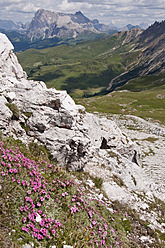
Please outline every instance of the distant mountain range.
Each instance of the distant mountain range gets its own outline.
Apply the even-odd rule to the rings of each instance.
[[[0,18],[0,29],[11,30],[20,30],[21,29],[23,24],[20,22],[16,22],[9,20],[1,20]]]
[[[135,28],[136,27],[137,27],[144,30],[148,28],[148,24],[146,23],[142,23],[138,25],[127,24],[129,25],[127,25],[116,29],[119,31],[129,31]]]
[[[74,96],[90,96],[104,91],[106,93],[115,89],[125,84],[132,79],[147,75],[165,73],[165,21],[160,23],[156,22],[147,29],[143,30],[137,27],[128,31],[121,31],[110,36],[104,39],[79,43],[74,46],[62,46],[50,48],[46,50],[29,50],[17,55],[23,67],[27,72],[29,77],[32,79],[45,81],[49,87],[54,87],[58,89],[64,89]]]
[[[119,31],[125,31],[133,29],[135,26],[129,24],[126,26],[119,29],[111,24],[109,25],[101,24],[97,19],[91,20],[84,15],[81,11],[76,12],[75,14],[55,13],[54,12],[42,9],[39,9],[35,14],[30,23],[22,24],[21,22],[17,23],[10,20],[0,20],[0,31],[6,34],[11,41],[14,45],[16,51],[25,50],[31,48],[44,48],[61,44],[65,44],[76,43],[80,41],[87,40],[92,40],[106,37],[115,33]]]

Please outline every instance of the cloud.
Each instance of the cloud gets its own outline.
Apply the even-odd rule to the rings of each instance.
[[[56,12],[73,13],[80,10],[90,19],[97,19],[101,22],[107,24],[112,22],[119,26],[124,25],[130,23],[134,25],[143,22],[153,23],[155,20],[160,21],[164,18],[165,8],[165,0],[149,0],[151,1],[145,0],[86,0],[26,0],[0,0],[0,19],[11,19],[24,22],[28,20],[30,21],[36,11],[41,8],[49,10]]]
[[[29,13],[33,13],[37,11],[39,9],[32,3],[28,3],[26,4],[21,3],[17,4],[11,4],[8,6],[6,6],[5,10],[9,12],[18,12]]]
[[[57,8],[62,11],[70,11],[74,12],[73,11],[81,10],[85,9],[83,10],[89,9],[93,7],[93,5],[87,2],[71,2],[73,1],[69,2],[68,0],[64,0],[61,2],[62,3],[58,5]]]
[[[149,1],[147,0],[101,0],[103,1],[98,0],[68,0],[69,3],[83,3],[87,2],[93,5],[90,9],[90,12],[94,12],[95,11],[97,18],[104,23],[108,24],[108,23],[112,22],[119,26],[129,24],[127,23],[135,24],[133,25],[138,24],[144,21],[145,22],[152,23],[156,20],[160,21],[164,18],[165,8],[165,1],[163,0],[156,0],[158,1],[152,0]],[[88,12],[87,10],[88,17],[92,14]]]

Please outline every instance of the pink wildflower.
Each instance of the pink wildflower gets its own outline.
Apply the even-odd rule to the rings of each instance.
[[[10,168],[9,171],[12,175],[13,172],[13,169]]]
[[[46,194],[46,198],[49,199],[50,197],[49,193],[47,196]]]
[[[45,225],[45,221],[43,220],[41,220],[40,224],[39,222],[40,226],[44,226]]]
[[[40,207],[41,205],[41,203],[37,202],[37,206]]]
[[[25,186],[26,184],[26,183],[23,179],[22,181],[22,185]]]
[[[46,228],[41,228],[40,231],[43,235],[44,236],[46,236],[48,232]]]
[[[38,234],[35,232],[33,232],[33,235],[36,239]]]
[[[26,217],[23,218],[23,223],[27,222],[26,221]]]
[[[0,173],[2,174],[0,175],[5,176],[5,173],[3,172]]]
[[[96,221],[93,221],[92,224],[95,225],[97,224]]]
[[[24,227],[22,227],[22,230],[28,233],[29,233],[29,229]]]
[[[26,213],[28,209],[29,209],[27,205],[25,205],[24,210]]]
[[[20,210],[21,212],[25,209],[21,206],[19,210]]]
[[[15,181],[14,177],[11,177],[12,181],[14,182]]]
[[[38,233],[37,238],[38,240],[42,240],[43,238],[43,236],[39,234]]]

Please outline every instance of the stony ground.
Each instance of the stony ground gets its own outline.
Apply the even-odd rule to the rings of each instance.
[[[133,116],[129,116],[127,115],[122,117],[118,115],[114,115],[112,118],[116,121],[120,128],[133,140],[140,146],[141,152],[142,166],[147,176],[151,177],[158,186],[164,195],[162,194],[163,199],[161,200],[165,200],[165,126],[161,124],[157,123],[154,123],[150,120],[146,121],[138,117]]]
[[[130,239],[136,241],[142,247],[164,247],[164,242],[158,245],[158,241],[153,236],[154,230],[159,230],[164,236],[165,230],[165,178],[165,126],[159,123],[153,122],[150,120],[144,120],[135,116],[125,115],[107,115],[106,117],[116,122],[122,131],[124,133],[133,141],[138,145],[141,151],[141,162],[142,171],[138,170],[134,173],[137,177],[143,188],[145,184],[149,186],[151,190],[144,192],[144,190],[140,191],[135,189],[135,191],[130,190],[124,183],[127,182],[126,174],[123,174],[124,167],[122,167],[122,163],[119,163],[120,171],[116,166],[116,170],[111,170],[106,166],[86,166],[85,170],[91,175],[101,177],[103,180],[103,192],[107,194],[109,199],[113,202],[118,201],[117,206],[119,202],[130,207],[140,216],[138,221],[136,220],[134,212],[130,218],[133,218],[132,226],[135,231],[134,235],[130,236]],[[143,236],[143,229],[146,224],[147,227]],[[111,166],[115,157],[110,159]],[[136,229],[140,230],[138,234]],[[131,166],[131,164],[127,164],[127,166]],[[141,225],[141,221],[145,221]],[[140,176],[142,180],[139,180]]]

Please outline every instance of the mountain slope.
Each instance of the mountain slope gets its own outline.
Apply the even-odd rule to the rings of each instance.
[[[142,32],[135,40],[132,44],[134,45],[134,51],[141,49],[141,52],[137,58],[137,60],[129,70],[115,78],[111,81],[107,89],[108,90],[112,90],[118,86],[120,86],[126,83],[131,79],[142,76],[156,73],[165,72],[165,20],[160,23],[156,22],[147,29]]]
[[[146,75],[151,75],[157,73],[162,73],[165,69],[165,32],[164,22],[160,23],[156,23],[144,31],[136,27],[129,31],[119,32],[105,39],[78,44],[75,46],[61,46],[40,51],[30,50],[18,55],[19,61],[27,72],[31,79],[40,80],[43,78],[47,85],[55,87],[58,89],[66,89],[73,97],[90,96],[103,91],[106,87],[107,89],[104,93],[111,91],[123,85],[132,79],[135,78]]]

